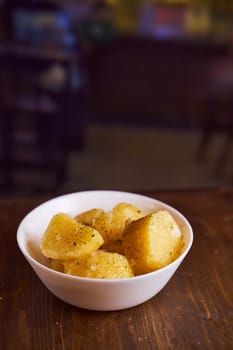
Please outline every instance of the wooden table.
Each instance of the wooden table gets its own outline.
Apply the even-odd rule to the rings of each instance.
[[[190,221],[194,230],[194,243],[190,252],[170,282],[159,294],[149,301],[139,306],[127,310],[110,312],[97,312],[84,310],[73,307],[57,299],[44,287],[18,249],[16,241],[16,229],[23,216],[34,207],[47,198],[0,199],[0,349],[31,349],[51,350],[68,349],[100,350],[129,349],[204,349],[232,349],[233,343],[233,284],[232,280],[233,226],[233,188],[223,188],[210,190],[166,192],[146,192],[150,196],[164,201],[180,210]]]

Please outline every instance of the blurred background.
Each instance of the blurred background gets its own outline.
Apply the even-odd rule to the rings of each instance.
[[[233,122],[233,0],[86,0],[34,1],[0,0],[0,196],[31,195],[46,193],[53,194],[90,189],[115,189],[132,191],[194,188],[233,185],[233,152],[232,148]]]

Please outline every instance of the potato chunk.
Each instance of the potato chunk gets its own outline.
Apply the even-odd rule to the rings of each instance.
[[[110,239],[112,231],[112,213],[110,212],[105,212],[105,211],[101,209],[96,208],[84,212],[80,214],[78,214],[75,218],[76,221],[89,225],[96,229],[102,236],[104,239],[104,241],[108,241]]]
[[[59,260],[51,259],[50,265],[50,269],[51,267],[52,269],[60,272],[64,272],[64,270],[63,261]]]
[[[172,262],[178,255],[180,251],[182,243],[182,234],[177,224],[167,210],[161,210],[159,212],[153,213],[131,223],[126,229],[123,239],[123,248],[124,254],[128,259],[132,266],[135,274],[141,274],[150,272],[160,268]]]
[[[110,212],[103,212],[102,214],[97,217],[93,226],[102,236],[105,242],[107,242],[110,238],[111,240],[112,232],[112,213]]]
[[[112,211],[112,230],[111,239],[114,240],[118,240],[122,238],[122,235],[125,228],[128,225],[133,221],[138,219],[142,217],[144,215],[143,214],[140,209],[131,204],[122,202],[115,206]]]
[[[41,245],[41,250],[44,255],[49,258],[62,260],[67,259],[74,259],[79,257],[83,255],[89,254],[98,249],[102,245],[104,241],[101,235],[93,228],[89,226],[81,224],[68,215],[63,213],[61,213],[54,216],[51,220],[42,238]]]
[[[93,226],[95,228],[100,232],[103,237],[105,242],[105,247],[109,241],[117,241],[121,240],[123,232],[126,226],[131,222],[143,216],[143,213],[136,207],[131,204],[121,202],[113,208],[111,212],[104,212],[96,218],[95,222]]]
[[[110,240],[103,244],[104,245],[100,248],[109,252],[113,252],[118,253],[124,255],[123,249],[123,245],[122,240]]]
[[[75,218],[75,220],[82,223],[82,224],[86,224],[94,227],[96,219],[104,213],[105,212],[101,209],[95,208],[90,210],[89,210],[77,215]]]
[[[122,202],[116,205],[112,210],[108,212],[101,209],[92,209],[82,213],[76,216],[75,219],[83,224],[87,224],[93,227],[101,234],[104,239],[106,245],[108,241],[120,240],[123,232],[126,226],[131,222],[143,216],[143,214],[140,209],[131,204]]]
[[[106,279],[106,278],[110,279],[125,278],[134,276],[133,270],[128,261],[124,256],[116,253],[111,253],[99,250],[94,252],[88,256],[73,260],[73,261],[64,260],[64,272],[68,274],[84,277]]]

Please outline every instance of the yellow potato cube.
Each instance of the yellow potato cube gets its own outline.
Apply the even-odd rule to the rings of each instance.
[[[75,220],[82,223],[82,224],[86,224],[92,226],[96,225],[95,224],[95,221],[100,215],[104,213],[105,212],[101,209],[94,208],[94,209],[89,210],[77,215],[75,218]]]
[[[104,242],[103,238],[98,231],[91,227],[80,223],[68,215],[63,213],[61,213],[54,216],[51,220],[42,238],[41,245],[41,250],[44,255],[49,258],[62,260],[69,259],[74,259],[80,257],[80,256],[89,254],[98,249]]]
[[[112,213],[110,212],[104,212],[99,216],[97,217],[93,226],[102,236],[105,242],[106,242],[111,239],[112,233]]]
[[[179,254],[182,243],[182,234],[177,224],[168,211],[164,210],[159,211],[151,214],[132,222],[126,229],[123,238],[123,248],[124,254],[128,259],[132,266],[135,274],[142,274],[150,272],[160,268],[172,262]]]
[[[112,230],[111,239],[114,240],[118,240],[122,238],[122,236],[123,232],[127,225],[131,222],[140,218],[144,215],[143,214],[140,209],[131,204],[122,202],[115,206],[112,211]]]
[[[131,277],[134,275],[133,270],[128,261],[124,256],[116,253],[111,253],[100,250],[94,252],[88,256],[78,259],[71,261],[64,261],[64,272],[68,274],[84,277],[94,278],[109,279],[114,279]]]
[[[114,207],[110,213],[101,209],[92,209],[88,211],[82,213],[76,216],[75,219],[83,224],[87,224],[94,227],[103,237],[106,244],[109,240],[120,240],[123,232],[125,228],[130,222],[139,218],[143,216],[143,213],[136,207],[131,204],[125,203],[120,203]]]

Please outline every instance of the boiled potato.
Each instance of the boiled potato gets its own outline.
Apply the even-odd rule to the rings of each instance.
[[[81,217],[81,222],[90,224],[93,227],[102,235],[106,245],[109,240],[120,240],[123,232],[125,228],[130,222],[139,218],[143,216],[143,213],[136,207],[131,204],[127,203],[120,203],[114,207],[111,212],[104,211],[100,209],[94,209],[83,213],[76,216],[76,220],[80,220]],[[95,217],[91,218],[92,214]]]
[[[104,213],[104,210],[96,208],[89,210],[77,215],[75,218],[75,220],[82,223],[82,224],[86,224],[94,227],[96,219]]]
[[[123,248],[124,254],[128,259],[132,266],[135,274],[142,274],[150,272],[160,268],[172,262],[178,255],[180,251],[182,242],[182,234],[177,224],[168,211],[164,210],[161,210],[155,213],[150,214],[131,223],[126,229],[123,236]]]
[[[84,277],[95,278],[107,279],[125,278],[134,276],[133,271],[127,259],[122,255],[115,253],[111,253],[100,250],[98,250],[87,256],[71,261],[64,261],[64,272],[68,274]]]
[[[179,256],[183,245],[182,234],[178,225],[168,211],[164,210],[160,210],[145,216],[138,208],[131,204],[122,202],[118,204],[110,211],[95,208],[77,215],[73,218],[67,214],[61,213],[54,216],[51,220],[42,238],[41,245],[41,250],[44,255],[50,259],[50,267],[55,270],[77,276],[96,278],[122,278],[147,273],[156,270],[169,264]]]
[[[122,240],[109,240],[105,243],[104,243],[102,247],[100,248],[103,249],[109,252],[113,252],[121,254],[125,254],[123,252],[123,245]]]
[[[109,240],[111,236],[112,228],[112,216],[111,212],[105,212],[104,210],[95,208],[84,212],[80,214],[78,214],[75,218],[76,221],[92,226],[94,228],[101,234],[105,241]]]
[[[64,272],[64,267],[63,262],[64,261],[60,260],[51,259],[50,264],[50,268],[51,268],[55,270],[60,272]]]
[[[131,222],[140,218],[144,215],[143,214],[140,209],[139,209],[133,205],[128,203],[120,203],[114,207],[112,211],[112,228],[111,239],[114,240],[118,240],[122,238],[122,234],[126,226],[130,224]]]
[[[54,216],[51,220],[42,238],[41,245],[41,250],[44,255],[49,258],[62,260],[67,259],[74,259],[83,255],[89,254],[98,249],[104,242],[103,238],[98,231],[91,227],[80,223],[68,215],[63,213],[61,213]]]
[[[112,235],[112,213],[110,212],[103,212],[102,214],[97,217],[93,226],[102,236],[104,240],[104,242],[106,242],[110,240]]]

